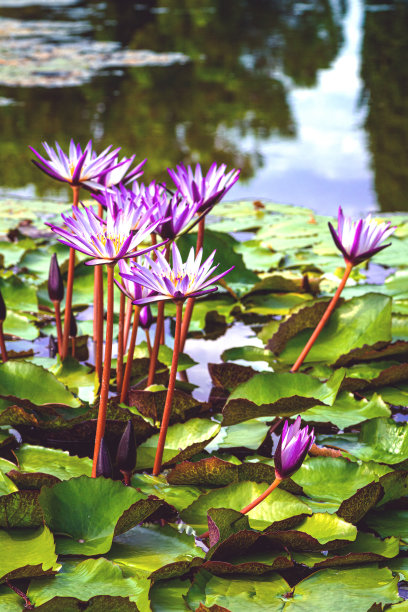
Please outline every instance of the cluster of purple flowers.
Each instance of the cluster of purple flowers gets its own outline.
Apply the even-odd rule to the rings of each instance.
[[[208,292],[208,285],[220,279],[227,271],[209,279],[214,254],[201,266],[202,252],[195,258],[191,253],[185,265],[181,263],[179,251],[174,244],[172,250],[173,260],[172,267],[159,249],[152,258],[147,258],[143,264],[136,263],[136,258],[171,241],[186,232],[228,192],[238,179],[240,170],[232,170],[226,174],[226,166],[213,164],[206,175],[198,163],[194,171],[190,166],[178,165],[176,171],[168,169],[175,186],[173,193],[164,186],[153,181],[150,185],[139,184],[135,179],[141,176],[146,159],[130,170],[135,157],[119,159],[118,155],[119,149],[106,148],[99,156],[92,150],[92,143],[88,142],[84,150],[71,140],[68,154],[64,153],[57,142],[54,149],[43,142],[49,160],[31,148],[39,160],[33,160],[36,166],[53,178],[76,187],[81,186],[92,192],[94,199],[106,212],[105,218],[101,217],[93,206],[73,205],[72,215],[62,215],[64,226],[48,224],[58,236],[59,241],[89,256],[88,265],[113,264],[126,259],[133,259],[133,267],[131,271],[123,264],[119,267],[126,280],[150,290],[131,289],[125,281],[120,287],[134,303],[154,301],[171,297],[186,297]],[[152,234],[158,235],[163,242],[140,248]],[[176,294],[169,289],[182,269],[183,281],[177,283]],[[125,188],[133,180],[132,189]],[[162,283],[157,282],[158,278],[163,279]]]

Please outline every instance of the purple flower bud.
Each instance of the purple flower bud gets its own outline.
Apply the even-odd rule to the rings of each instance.
[[[71,311],[70,325],[69,332],[69,336],[73,338],[75,338],[77,335],[77,326],[74,314]]]
[[[136,463],[136,447],[134,429],[132,421],[128,420],[126,427],[119,443],[116,458],[116,464],[120,471],[129,473],[134,470]]]
[[[48,282],[48,293],[51,301],[55,301],[62,302],[64,295],[64,287],[62,277],[58,263],[57,256],[54,252],[51,258],[49,271]]]
[[[1,290],[0,293],[0,322],[2,322],[6,319],[7,313],[7,311],[5,303],[1,293]]]
[[[303,462],[308,452],[315,441],[314,430],[309,433],[308,426],[300,430],[301,418],[299,415],[293,425],[289,426],[286,420],[274,456],[276,478],[283,479],[288,478],[298,470]]]
[[[98,457],[96,468],[96,477],[102,476],[106,478],[112,478],[113,472],[112,468],[112,464],[109,451],[107,446],[102,437],[101,441]]]
[[[153,322],[153,318],[150,306],[148,305],[141,308],[139,318],[139,325],[144,329],[149,329],[151,326]]]
[[[50,358],[54,358],[58,352],[58,345],[53,335],[51,334],[50,333],[48,345],[49,355]]]
[[[380,223],[372,219],[370,214],[364,219],[353,222],[351,218],[344,216],[341,207],[339,207],[338,216],[338,230],[336,232],[331,223],[328,224],[334,241],[337,247],[342,253],[346,261],[356,265],[369,258],[378,252],[390,245],[390,243],[384,245],[380,244],[389,237],[396,229],[396,227],[391,227],[391,223]]]

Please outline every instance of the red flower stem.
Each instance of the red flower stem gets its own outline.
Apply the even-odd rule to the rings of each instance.
[[[99,407],[94,450],[92,472],[92,478],[96,477],[97,462],[101,443],[105,430],[107,405],[108,399],[110,375],[113,334],[114,288],[114,264],[107,264],[107,275],[108,279],[107,294],[107,315],[106,332],[105,355],[103,369]]]
[[[149,330],[147,329],[145,329],[146,340],[149,354],[150,358],[152,354],[152,349],[150,337]]]
[[[343,277],[335,294],[329,304],[326,310],[307,343],[290,371],[292,372],[296,372],[302,364],[313,345],[333,311],[337,303],[341,293],[347,281],[353,267],[353,263],[347,262]]]
[[[94,304],[94,321],[96,333],[95,358],[95,370],[98,380],[101,381],[102,371],[103,349],[103,326],[104,322],[103,315],[103,269],[101,265],[97,265],[95,268],[94,282],[95,280],[96,298]]]
[[[68,353],[69,333],[71,316],[72,304],[72,295],[74,278],[75,260],[75,249],[71,248],[70,247],[68,270],[67,286],[65,306],[64,326],[62,348],[61,358],[64,360]]]
[[[181,335],[181,341],[180,348],[181,352],[183,352],[192,316],[195,300],[195,298],[189,298],[187,301],[184,315],[183,320]],[[196,256],[203,245],[205,226],[205,216],[199,221],[198,228],[196,248]]]
[[[155,338],[153,346],[150,360],[148,378],[147,382],[147,386],[153,385],[158,355],[160,344],[161,334],[161,330],[164,320],[164,301],[158,302]]]
[[[25,601],[24,609],[29,610],[35,609],[34,608],[34,606],[24,592],[16,587],[8,580],[4,581],[6,582],[7,586]]]
[[[163,322],[161,326],[160,337],[160,345],[164,345],[165,343],[165,325],[164,327],[165,315],[164,313],[165,305],[163,301]],[[165,258],[168,263],[170,259],[170,244],[167,244],[165,248]]]
[[[2,358],[3,363],[7,361],[8,357],[5,343],[4,339],[3,326],[3,320],[1,320],[0,323],[0,350]]]
[[[62,351],[62,341],[63,343],[62,334],[61,314],[60,311],[60,301],[58,300],[53,300],[54,307],[55,313],[56,326],[57,334],[58,348],[58,352],[61,357]]]
[[[131,484],[131,472],[120,470],[121,473],[123,477],[123,482],[125,486],[130,486]]]
[[[276,477],[273,483],[258,497],[252,502],[240,511],[242,514],[246,514],[249,512],[265,499],[269,496],[269,495],[275,488],[279,486],[283,479]],[[208,531],[197,537],[203,539],[209,536],[209,532]]]
[[[117,392],[120,393],[121,391],[123,379],[123,365],[124,343],[124,328],[125,306],[125,302],[126,296],[121,290],[120,295],[119,325],[118,332],[118,341],[117,364]]]
[[[126,352],[129,336],[130,327],[132,315],[133,307],[132,301],[128,298],[126,305],[125,319],[124,328],[124,342],[123,349],[124,353]]]
[[[174,343],[173,353],[168,387],[161,425],[159,437],[153,469],[153,475],[157,477],[160,473],[167,431],[170,418],[175,385],[180,347],[180,342],[183,308],[183,301],[176,301],[176,323]]]
[[[64,326],[62,348],[61,358],[64,360],[68,353],[69,330],[70,326],[72,303],[72,296],[74,279],[75,259],[75,249],[71,248],[70,249],[68,271],[65,307]],[[75,185],[72,185],[73,199],[73,205],[78,207],[79,195],[79,186]]]
[[[128,393],[130,380],[131,376],[131,370],[136,340],[139,321],[140,310],[140,306],[135,305],[134,310],[134,316],[132,330],[129,347],[127,358],[126,366],[121,391],[120,402],[126,402]]]

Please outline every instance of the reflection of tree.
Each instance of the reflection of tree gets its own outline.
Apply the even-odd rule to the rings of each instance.
[[[366,11],[361,73],[364,84],[364,96],[368,106],[368,113],[366,123],[372,157],[372,163],[375,174],[375,186],[381,210],[387,211],[408,209],[407,195],[408,191],[408,67],[408,3],[381,0],[380,5],[388,4],[390,10]],[[374,3],[370,0],[371,8]]]
[[[124,153],[137,152],[138,158],[147,157],[146,178],[165,177],[165,168],[180,162],[200,161],[206,168],[213,160],[224,161],[230,166],[241,167],[243,176],[249,177],[262,162],[261,156],[256,154],[257,143],[275,134],[290,138],[295,130],[282,77],[284,71],[295,83],[313,85],[318,69],[325,67],[333,60],[340,44],[341,32],[328,0],[310,0],[307,12],[296,12],[297,2],[234,0],[158,0],[149,4],[156,10],[130,11],[131,3],[122,1],[107,4],[105,19],[109,25],[102,32],[96,28],[103,22],[97,10],[91,20],[98,38],[115,37],[130,48],[183,52],[192,59],[188,64],[165,67],[129,69],[119,76],[102,76],[81,87],[49,90],[1,88],[0,95],[14,98],[19,104],[2,108],[0,116],[3,144],[0,154],[0,184],[15,188],[33,181],[41,194],[50,186],[49,179],[42,177],[28,162],[27,144],[39,146],[40,141],[56,139],[65,145],[70,137],[84,142],[90,133],[94,135],[99,148],[111,143],[122,145]],[[248,136],[256,152],[244,153],[240,143]],[[94,2],[81,2],[89,8]]]

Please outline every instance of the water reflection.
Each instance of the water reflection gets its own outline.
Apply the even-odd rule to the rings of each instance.
[[[30,73],[25,87],[0,86],[0,100],[13,100],[14,104],[0,106],[0,128],[4,139],[0,151],[0,185],[14,191],[33,184],[38,195],[55,194],[57,187],[28,163],[27,143],[38,147],[41,140],[66,142],[70,137],[83,142],[91,135],[99,149],[111,143],[122,146],[124,153],[147,157],[146,180],[166,177],[165,167],[198,161],[207,167],[213,160],[242,168],[242,179],[231,197],[250,195],[309,205],[332,212],[340,201],[358,210],[375,206],[361,111],[356,103],[361,95],[359,78],[360,27],[364,27],[362,63],[365,97],[370,104],[365,126],[368,131],[380,205],[384,209],[404,208],[408,166],[395,160],[404,158],[408,121],[403,94],[406,86],[406,62],[401,61],[401,50],[406,54],[407,5],[389,1],[394,11],[367,14],[364,20],[362,0],[311,0],[304,2],[269,0],[154,0],[134,4],[124,0],[103,4],[98,0],[53,2],[37,0],[34,7],[27,1],[0,0],[0,13],[4,19],[22,21],[28,30],[41,20],[60,25],[45,33],[39,28],[25,36],[48,49],[72,45],[72,67],[85,60],[80,45],[98,54],[98,44],[113,41],[130,50],[148,49],[157,54],[182,54],[189,57],[188,63],[133,68],[111,67],[98,72],[90,66],[92,78],[78,87],[30,87]],[[0,65],[0,81],[7,83],[8,64]],[[7,38],[0,31],[0,44],[7,56]],[[38,65],[37,75],[50,67]]]

